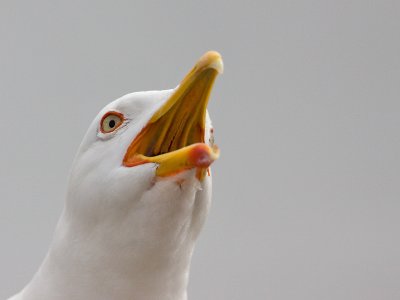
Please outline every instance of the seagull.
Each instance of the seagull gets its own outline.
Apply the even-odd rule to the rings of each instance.
[[[207,110],[208,99],[217,75],[223,73],[223,63],[220,53],[211,50],[203,55],[175,89],[159,91],[137,92],[125,95],[105,106],[92,122],[79,148],[71,169],[64,207],[47,254],[39,269],[25,288],[9,300],[186,300],[191,260],[195,244],[207,216],[211,199],[211,176],[210,165],[219,157],[219,149],[214,143],[214,132]]]

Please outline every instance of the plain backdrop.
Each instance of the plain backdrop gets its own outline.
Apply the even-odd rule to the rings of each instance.
[[[30,279],[45,255],[63,204],[69,168],[81,139],[92,119],[105,104],[128,92],[175,87],[204,51],[213,49],[223,53],[226,72],[218,78],[209,108],[216,131],[216,141],[223,153],[214,167],[214,194],[211,212],[197,245],[192,265],[188,299],[273,300],[400,300],[400,1],[207,1],[25,1],[1,0],[0,5],[0,179],[0,298],[4,299],[24,286]]]

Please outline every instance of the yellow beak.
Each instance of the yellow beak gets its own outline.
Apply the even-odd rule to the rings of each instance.
[[[206,110],[211,90],[217,75],[223,72],[223,62],[220,54],[210,50],[202,56],[191,71],[185,77],[166,103],[155,113],[146,125],[129,146],[123,160],[123,166],[130,167],[145,163],[158,163],[156,175],[162,177],[173,175],[188,169],[197,168],[197,174],[199,179],[203,178],[206,170],[220,155],[217,146],[208,146],[204,140],[205,134]]]

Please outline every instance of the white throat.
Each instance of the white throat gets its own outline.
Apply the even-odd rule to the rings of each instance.
[[[51,300],[94,299],[99,300],[122,299],[161,300],[165,299],[182,300],[187,299],[187,287],[190,264],[195,242],[203,224],[210,204],[211,178],[207,176],[201,184],[195,177],[195,171],[184,172],[176,181],[164,180],[156,182],[148,192],[128,210],[118,216],[100,222],[71,220],[72,212],[68,211],[68,205],[64,210],[56,229],[55,237],[45,261],[29,285],[14,299],[23,300]],[[171,193],[177,195],[174,199],[167,198]],[[138,211],[142,211],[140,219]]]

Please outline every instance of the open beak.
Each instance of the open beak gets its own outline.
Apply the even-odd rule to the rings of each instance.
[[[206,110],[211,90],[217,75],[223,72],[223,62],[220,54],[210,50],[202,56],[191,71],[185,77],[168,100],[152,117],[146,125],[129,146],[123,160],[123,166],[130,167],[145,163],[154,163],[158,164],[156,175],[162,177],[173,175],[188,169],[197,168],[197,175],[199,179],[203,178],[206,170],[219,156],[219,149],[214,145],[210,147],[205,141]]]

